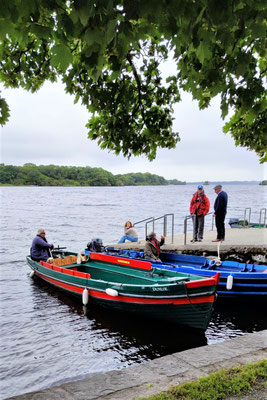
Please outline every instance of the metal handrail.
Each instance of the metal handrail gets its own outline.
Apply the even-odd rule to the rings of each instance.
[[[154,230],[154,215],[153,217],[149,217],[145,219],[139,221],[133,224],[133,226],[137,226],[136,225],[141,223],[147,221],[145,227],[145,239],[147,236],[147,225],[148,223],[153,221],[153,232]]]
[[[147,218],[136,223],[134,223],[134,226],[139,223],[147,221],[145,225],[145,237],[147,237],[148,231],[148,224],[151,223],[152,223],[152,229],[154,232],[155,228],[155,221],[162,219],[163,219],[163,235],[166,236],[167,236],[167,218],[168,216],[172,216],[172,239],[171,243],[175,242],[174,241],[174,214],[172,213],[168,213],[170,214],[165,214],[162,216],[156,218],[154,217]]]
[[[193,228],[194,230],[196,216],[194,215],[189,215],[185,217],[184,222],[184,245],[186,245],[186,241],[187,229],[187,220],[189,219],[193,219]]]
[[[267,212],[266,208],[261,208],[260,211],[259,224],[259,228],[262,224],[265,229],[266,225],[266,210]],[[264,214],[263,223],[261,223],[262,213],[263,212]]]
[[[150,217],[145,219],[144,219],[134,223],[133,226],[134,226],[145,221],[152,220],[154,219],[154,217]]]
[[[244,214],[244,218],[243,225],[244,229],[246,227],[250,227],[251,210],[251,209],[252,208],[248,207],[246,209],[245,207]],[[248,209],[248,220],[247,218],[248,223],[246,226],[246,214]]]
[[[188,219],[192,219],[193,221],[193,233],[195,229],[196,217],[196,215],[195,214],[193,215],[189,215],[185,217],[184,222],[184,245],[186,245],[187,228],[187,223]],[[212,221],[212,229],[213,231],[214,223],[214,216],[213,214]],[[206,214],[206,216],[214,213],[212,212],[210,212]]]
[[[167,234],[167,217],[170,216],[171,216],[172,220],[172,242],[171,242],[173,245],[174,241],[174,213],[169,213],[164,215],[164,235],[166,238]]]

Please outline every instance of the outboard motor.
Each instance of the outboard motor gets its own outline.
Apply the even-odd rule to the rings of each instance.
[[[87,245],[87,250],[94,252],[103,252],[105,248],[104,248],[102,239],[98,238],[93,238]]]

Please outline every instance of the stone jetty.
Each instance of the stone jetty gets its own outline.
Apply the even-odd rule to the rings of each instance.
[[[174,235],[173,242],[171,236],[167,236],[164,244],[161,248],[162,251],[202,255],[203,253],[216,255],[218,251],[218,243],[220,254],[230,253],[244,254],[248,253],[252,254],[261,254],[267,256],[267,228],[244,228],[236,229],[230,228],[226,230],[225,241],[221,242],[212,242],[213,239],[216,239],[216,230],[204,231],[204,239],[200,242],[191,243],[192,236],[192,232],[188,232],[186,238],[186,244],[184,244],[184,234]],[[145,244],[145,240],[141,240],[135,243],[127,242],[123,244],[108,244],[111,246],[124,249],[143,249]],[[160,236],[162,232],[155,232]]]
[[[141,365],[130,367],[117,371],[111,371],[89,377],[79,381],[70,382],[36,392],[24,394],[10,398],[14,400],[131,400],[165,391],[172,386],[197,379],[201,377],[207,376],[211,373],[224,368],[226,369],[262,360],[267,358],[267,329],[259,332],[248,334],[218,343],[188,350],[176,353],[146,362]]]

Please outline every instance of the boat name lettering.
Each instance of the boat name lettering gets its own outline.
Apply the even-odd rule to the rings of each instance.
[[[168,288],[166,287],[152,287],[152,290],[155,291],[168,291]]]

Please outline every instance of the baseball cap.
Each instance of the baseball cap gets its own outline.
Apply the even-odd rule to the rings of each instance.
[[[198,188],[199,189],[203,189],[203,185],[198,185],[197,189]]]

